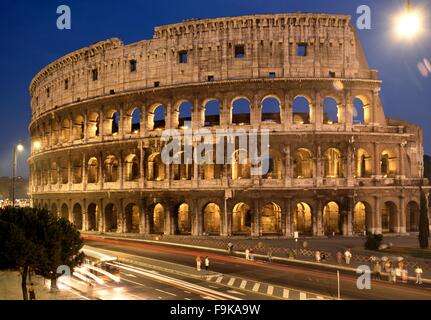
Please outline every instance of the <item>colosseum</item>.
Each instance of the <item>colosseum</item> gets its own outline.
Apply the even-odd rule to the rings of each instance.
[[[343,235],[352,236],[367,232],[404,234],[418,230],[421,187],[428,194],[428,182],[423,176],[422,129],[404,121],[385,117],[380,95],[381,85],[377,71],[370,68],[349,15],[294,13],[191,20],[155,28],[153,39],[125,45],[117,38],[102,41],[64,56],[46,67],[35,76],[30,85],[32,120],[29,129],[32,138],[30,191],[34,206],[46,208],[70,220],[82,231],[201,236],[293,237],[296,231],[305,236]],[[267,129],[270,133],[269,169],[261,176],[251,175],[252,163],[239,160],[240,147],[225,156],[224,164],[185,162],[181,164],[166,164],[160,155],[166,143],[160,137],[166,128],[180,131],[205,128],[211,131],[241,128],[246,131]]]

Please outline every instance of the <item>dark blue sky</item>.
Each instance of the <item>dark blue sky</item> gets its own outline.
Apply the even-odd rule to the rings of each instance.
[[[356,19],[356,10],[359,5],[366,4],[372,8],[372,30],[358,32],[371,67],[379,70],[379,75],[383,82],[382,98],[387,116],[405,119],[423,127],[426,153],[431,153],[431,77],[424,78],[418,71],[417,63],[425,58],[431,59],[431,47],[430,34],[425,34],[415,43],[400,43],[395,41],[391,35],[391,16],[402,8],[405,2],[401,0],[306,0],[180,0],[169,0],[146,1],[142,0],[102,1],[53,1],[49,0],[37,1],[20,1],[2,0],[0,4],[0,22],[1,42],[0,107],[2,111],[0,130],[0,175],[11,176],[11,163],[13,144],[20,139],[29,147],[28,125],[31,117],[28,87],[33,76],[46,65],[59,57],[77,49],[110,37],[120,37],[126,44],[151,37],[155,26],[182,21],[191,18],[206,18],[264,13],[307,12],[316,12],[350,14]],[[70,5],[72,12],[72,31],[61,31],[56,28],[56,8],[62,4]],[[422,7],[421,11],[431,17],[431,0],[412,0],[413,5]],[[28,171],[25,159],[29,154],[24,154],[19,163],[18,174],[27,175]]]

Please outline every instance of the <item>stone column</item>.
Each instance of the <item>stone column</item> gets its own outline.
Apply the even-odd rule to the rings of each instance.
[[[140,117],[140,137],[142,138],[146,136],[147,132],[147,109],[145,106],[141,106],[140,109],[141,110]]]
[[[354,179],[353,175],[354,169],[353,171],[354,159],[353,148],[351,144],[349,143],[347,150],[347,157],[346,161],[347,173],[347,182],[348,186],[353,187],[354,185]]]
[[[318,236],[323,236],[325,235],[324,231],[323,218],[323,201],[325,199],[321,196],[317,196],[315,203],[316,203],[315,210],[312,215],[313,223],[313,235]]]
[[[285,185],[286,187],[290,187],[292,184],[291,156],[291,147],[292,146],[288,145],[284,147],[285,165],[285,178],[284,176],[285,181]]]
[[[354,197],[349,195],[348,200],[347,221],[347,236],[351,237],[352,235],[353,237],[353,228],[354,210],[355,205],[354,201]]]
[[[261,214],[260,201],[257,199],[255,199],[254,202],[254,211],[253,220],[254,222],[252,226],[252,236],[255,237],[260,237],[261,235],[261,224],[260,220],[261,218]]]
[[[289,238],[293,236],[293,232],[292,217],[293,214],[292,209],[292,198],[289,197],[284,199],[284,212],[282,216],[284,225],[283,232],[284,237]]]
[[[149,214],[148,210],[149,210],[146,204],[146,200],[144,199],[141,200],[140,211],[140,218],[139,233],[142,235],[147,235],[150,233],[149,230],[149,220],[148,218]]]
[[[380,178],[382,174],[381,173],[381,157],[379,153],[379,150],[378,145],[376,142],[374,145],[374,163],[375,169],[374,167],[375,176],[378,178]]]
[[[374,224],[372,228],[373,233],[376,234],[381,234],[382,232],[382,215],[381,211],[380,198],[376,196],[374,198],[374,208],[375,206],[374,215],[374,219],[373,217]]]
[[[315,96],[315,101],[311,103],[310,104],[310,109],[311,113],[310,122],[315,124],[314,125],[314,129],[318,131],[322,130],[323,120],[323,102],[319,92],[317,92]]]
[[[283,120],[281,121],[285,122],[283,124],[284,130],[289,130],[293,123],[293,104],[291,98],[289,94],[285,94],[284,98],[284,102],[283,107],[285,111],[285,116]]]

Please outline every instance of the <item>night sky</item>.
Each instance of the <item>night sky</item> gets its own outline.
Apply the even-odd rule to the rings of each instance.
[[[30,99],[28,88],[32,77],[45,66],[54,60],[70,52],[96,42],[113,37],[119,37],[125,44],[151,38],[155,26],[177,22],[192,18],[210,18],[252,14],[309,12],[348,14],[353,16],[353,22],[357,19],[357,6],[365,4],[372,8],[372,30],[358,31],[371,68],[379,69],[379,78],[383,81],[382,98],[386,116],[403,119],[422,126],[424,130],[425,152],[431,154],[431,75],[425,76],[419,72],[418,65],[425,58],[431,61],[431,32],[427,31],[414,42],[400,42],[394,39],[392,29],[392,16],[404,8],[405,1],[399,0],[306,0],[179,0],[134,1],[130,0],[114,1],[49,1],[18,1],[2,0],[0,4],[1,60],[0,91],[1,124],[0,129],[0,176],[10,176],[13,145],[20,140],[29,148],[28,126],[31,118]],[[72,12],[72,30],[61,31],[56,28],[57,7],[63,4],[70,5]],[[431,17],[431,0],[412,0],[412,4],[421,8],[422,13]],[[26,160],[28,153],[20,155],[17,174],[26,176],[28,171]],[[429,25],[423,28],[429,30]]]

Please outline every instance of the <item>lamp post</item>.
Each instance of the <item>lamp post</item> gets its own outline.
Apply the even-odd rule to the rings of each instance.
[[[20,143],[14,146],[13,155],[13,167],[12,186],[12,205],[14,208],[15,204],[15,186],[16,176],[17,158],[17,154],[20,152],[24,151],[24,146]]]

